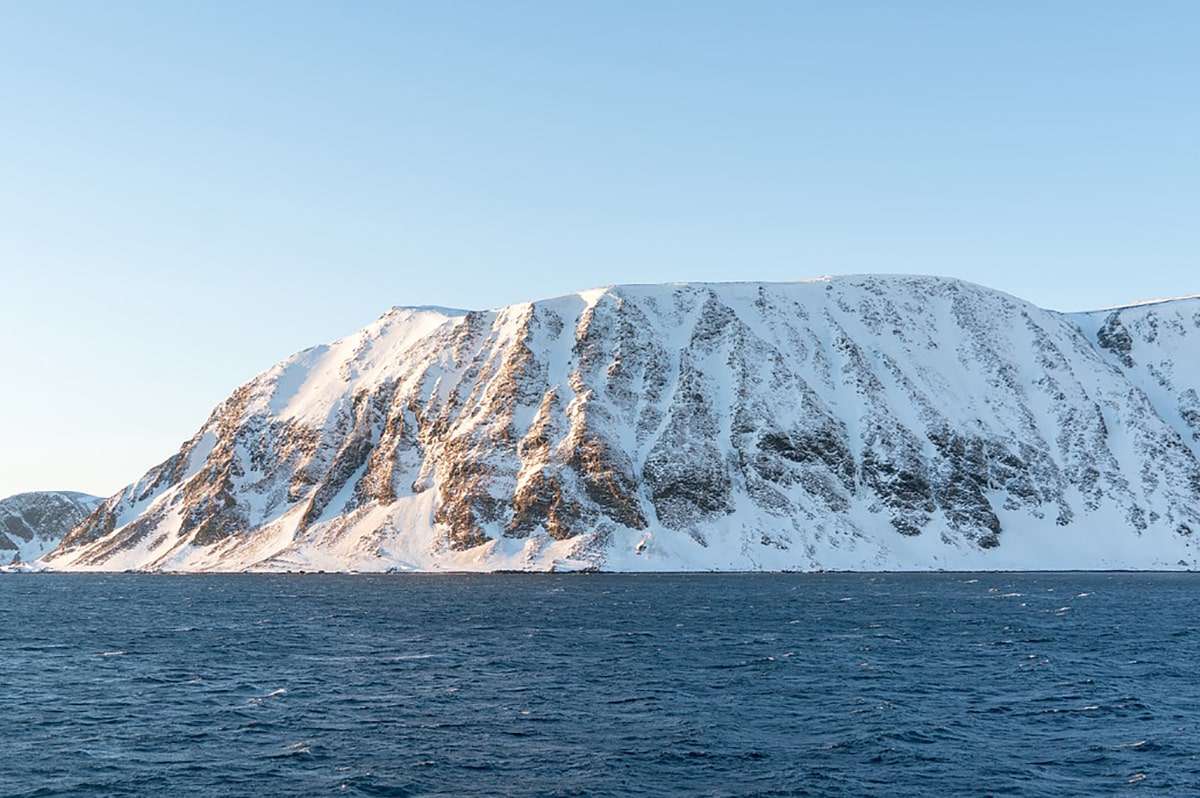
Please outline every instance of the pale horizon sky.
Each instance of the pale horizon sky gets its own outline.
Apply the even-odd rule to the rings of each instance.
[[[0,255],[0,335],[5,389],[0,395],[0,495],[55,488],[110,495],[174,452],[236,386],[295,351],[350,334],[396,304],[488,308],[609,284],[741,280],[788,281],[841,273],[927,273],[967,279],[1057,310],[1081,310],[1200,292],[1200,50],[1200,5],[1190,2],[654,2],[403,2],[8,0],[0,33]]]

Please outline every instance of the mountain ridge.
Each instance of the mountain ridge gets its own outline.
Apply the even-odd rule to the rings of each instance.
[[[355,335],[296,353],[238,388],[178,453],[108,500],[45,560],[54,568],[220,570],[604,568],[614,570],[889,568],[1192,567],[1200,490],[1200,405],[1194,407],[1200,302],[1193,299],[1072,314],[1047,311],[1005,293],[943,277],[861,275],[772,284],[754,282],[611,286],[485,311],[394,307]]]

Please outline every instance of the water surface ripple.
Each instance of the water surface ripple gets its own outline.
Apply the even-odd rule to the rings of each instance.
[[[15,574],[0,576],[3,647],[0,794],[7,796],[446,795],[795,795],[799,796],[1102,795],[1148,790],[1171,795],[1200,795],[1199,575],[1184,574],[1063,574],[523,575],[353,576]]]

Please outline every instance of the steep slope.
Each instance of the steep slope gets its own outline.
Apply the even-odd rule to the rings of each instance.
[[[722,568],[1022,568],[1181,567],[1195,564],[1193,532],[1200,529],[1200,464],[1173,396],[1197,389],[1193,377],[1176,368],[1170,390],[1152,390],[1147,364],[1165,356],[1161,337],[1127,367],[1093,315],[1065,316],[978,286],[940,278],[865,275],[789,284],[691,284],[605,288],[487,312],[395,309],[355,336],[297,354],[238,389],[175,455],[103,505],[45,561],[57,568],[246,569],[477,569],[599,567],[623,570]],[[1196,345],[1178,335],[1180,353]]]
[[[0,565],[12,562],[29,562],[40,558],[56,547],[69,531],[102,503],[102,498],[78,492],[47,491],[16,494],[0,501]]]
[[[1200,457],[1200,343],[1200,295],[1172,300],[1162,300],[1089,313],[1074,314],[1072,318],[1112,363],[1118,366],[1130,381],[1147,396],[1165,421],[1172,426],[1196,456]]]

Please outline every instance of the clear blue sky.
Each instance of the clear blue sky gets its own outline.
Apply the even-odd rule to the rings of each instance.
[[[296,350],[352,332],[397,303],[490,308],[609,283],[691,280],[791,280],[829,273],[912,272],[960,276],[1063,311],[1200,291],[1200,2],[653,2],[510,2],[92,1],[10,0],[0,5],[0,352],[0,496],[37,488],[112,493],[173,452],[236,385]]]

